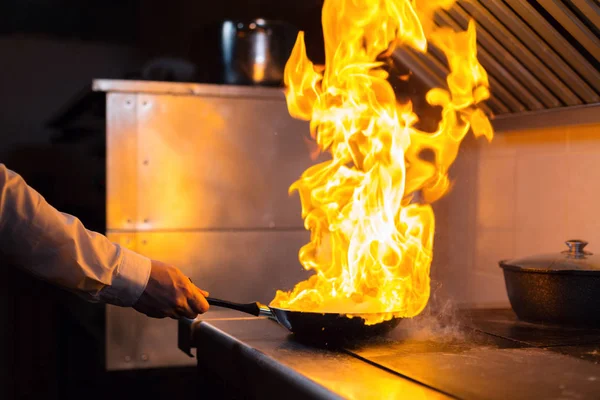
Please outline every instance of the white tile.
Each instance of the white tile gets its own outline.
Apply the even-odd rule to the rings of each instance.
[[[568,152],[577,153],[581,152],[586,153],[592,152],[598,154],[600,151],[600,124],[592,124],[588,125],[574,126],[568,128]]]
[[[600,193],[600,148],[599,151],[594,153],[588,153],[570,154],[568,158],[569,172],[569,176],[566,189],[568,198],[567,228],[563,237],[565,240],[570,239],[583,239],[590,243],[589,247],[591,251],[600,252],[600,209],[599,205]]]
[[[497,275],[493,276],[476,272],[474,273],[469,282],[469,296],[465,301],[475,306],[504,307],[510,307],[503,274],[501,273]]]
[[[492,275],[475,271],[466,271],[463,265],[459,264],[448,264],[446,272],[452,272],[452,276],[448,275],[443,278],[434,278],[431,285],[432,289],[432,293],[436,291],[439,295],[449,299],[459,304],[476,305],[504,306],[508,305],[507,297],[504,279],[502,272]]]
[[[568,128],[562,127],[557,127],[553,128],[549,128],[496,133],[492,142],[488,144],[482,141],[478,143],[483,155],[488,156],[509,156],[524,151],[530,154],[545,153],[550,153],[560,151],[566,151],[567,147],[567,142]]]
[[[460,302],[469,298],[469,276],[472,275],[471,269],[467,262],[458,259],[453,262],[449,261],[443,264],[436,264],[431,274],[432,280],[431,286],[433,290],[438,290],[446,296]]]
[[[536,154],[544,154],[565,153],[567,149],[568,128],[564,127],[556,127],[554,128],[547,128],[524,131],[508,135],[507,139],[510,144],[517,150],[517,154],[535,155]]]
[[[514,221],[516,186],[516,156],[505,156],[501,157],[481,155],[478,166],[477,189],[477,226],[487,228],[513,229]]]
[[[481,137],[478,141],[478,145],[481,155],[487,157],[510,156],[514,156],[516,153],[516,149],[514,145],[512,138],[516,133],[495,133],[493,138],[491,142],[489,142],[485,139]]]
[[[478,273],[488,275],[497,278],[501,276],[502,272],[498,262],[501,260],[513,259],[514,255],[514,244],[515,232],[508,230],[503,231],[480,229],[477,234],[475,248],[475,256],[473,265],[473,269]]]
[[[522,154],[517,158],[515,212],[515,232],[515,256],[521,256],[556,250],[556,246],[563,241],[567,226],[567,191],[569,178],[567,160],[564,153],[556,154]]]

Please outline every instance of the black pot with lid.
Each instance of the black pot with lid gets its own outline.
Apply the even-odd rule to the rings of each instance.
[[[566,240],[567,249],[561,252],[537,255],[517,259],[500,261],[499,265],[503,270],[509,300],[514,311],[521,320],[536,323],[556,324],[575,327],[600,327],[600,255],[586,250],[588,243],[582,240]]]

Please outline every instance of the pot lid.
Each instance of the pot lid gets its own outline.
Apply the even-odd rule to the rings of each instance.
[[[499,265],[503,268],[543,272],[576,271],[581,272],[600,273],[600,254],[595,254],[584,249],[589,243],[582,240],[566,240],[567,249],[558,253],[543,254],[510,260],[502,260]]]

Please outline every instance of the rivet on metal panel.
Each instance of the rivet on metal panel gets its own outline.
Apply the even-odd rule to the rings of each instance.
[[[148,361],[149,358],[147,354],[142,354],[141,356],[141,360],[144,361]]]
[[[126,221],[127,223],[131,223],[133,221],[131,219],[127,219]]]
[[[142,221],[145,223],[149,223],[149,219],[147,218]]]
[[[125,356],[124,358],[125,362],[129,363],[130,361],[131,363],[132,358],[129,356]]]
[[[150,106],[150,102],[146,100],[142,101],[142,106],[146,108],[148,108]]]
[[[143,161],[143,165],[148,165],[149,163],[149,159],[148,161],[147,159]]]
[[[125,102],[125,108],[129,108],[128,109],[133,107],[133,102],[131,98],[127,98]]]
[[[142,244],[144,245],[147,244],[147,240],[142,240]]]

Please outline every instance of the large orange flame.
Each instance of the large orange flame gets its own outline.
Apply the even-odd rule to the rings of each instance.
[[[306,55],[303,32],[299,34],[285,70],[286,95],[289,112],[293,117],[310,121],[311,134],[321,150],[331,153],[331,160],[309,167],[289,190],[299,192],[305,226],[311,233],[311,241],[300,250],[299,259],[304,268],[316,272],[308,280],[298,283],[291,292],[278,291],[271,305],[294,310],[361,314],[367,324],[374,324],[395,316],[410,317],[420,314],[429,299],[434,227],[434,215],[430,204],[443,196],[449,189],[448,169],[457,156],[460,143],[471,128],[476,136],[484,135],[491,141],[493,132],[487,117],[476,105],[489,97],[487,74],[477,60],[475,26],[472,21],[464,33],[438,27],[432,22],[436,9],[451,7],[453,0],[324,0],[322,19],[325,44],[325,66],[315,66]],[[446,54],[450,71],[447,79],[448,89],[434,88],[426,94],[427,103],[442,107],[441,121],[436,133],[421,132],[414,127],[418,119],[410,104],[398,104],[381,59],[392,52],[395,46],[408,46],[419,52],[426,52],[430,43]],[[421,156],[424,149],[436,155],[425,160]]]

